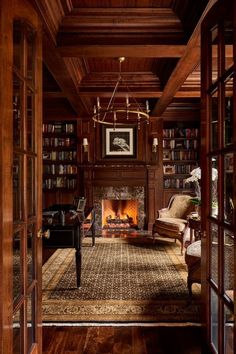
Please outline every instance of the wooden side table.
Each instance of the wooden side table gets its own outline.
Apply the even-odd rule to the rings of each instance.
[[[193,241],[193,237],[195,241],[196,241],[200,239],[201,221],[199,216],[194,216],[190,215],[188,218],[188,225],[190,229],[190,245]]]

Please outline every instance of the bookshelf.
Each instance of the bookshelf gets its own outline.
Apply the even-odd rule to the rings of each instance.
[[[43,187],[44,191],[72,191],[76,190],[77,186],[77,137],[76,122],[48,122],[43,124]]]
[[[185,179],[189,177],[192,170],[198,165],[199,155],[199,129],[196,127],[179,127],[169,128],[163,128],[163,179],[164,201],[165,205],[171,196],[172,195],[178,193],[193,193],[193,185],[185,183]]]

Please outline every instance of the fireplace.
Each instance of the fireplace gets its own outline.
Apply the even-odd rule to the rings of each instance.
[[[114,199],[110,200],[106,199],[102,201],[102,229],[122,229],[137,228],[138,220],[138,200],[118,200]]]
[[[134,228],[142,230],[144,229],[145,219],[145,190],[143,186],[126,186],[122,187],[112,186],[107,187],[99,186],[94,187],[94,204],[96,217],[95,222],[96,231],[99,232],[103,229],[112,229],[114,230]]]

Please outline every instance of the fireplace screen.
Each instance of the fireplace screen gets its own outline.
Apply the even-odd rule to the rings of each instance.
[[[102,200],[102,227],[105,229],[137,228],[138,220],[138,200]]]

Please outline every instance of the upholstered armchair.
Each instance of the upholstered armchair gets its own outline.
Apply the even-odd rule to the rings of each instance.
[[[188,270],[187,284],[190,296],[191,294],[192,296],[192,284],[195,283],[201,284],[201,240],[197,240],[188,246],[185,253],[185,260]]]
[[[155,240],[155,236],[165,237],[179,240],[181,244],[181,256],[183,253],[183,249],[185,237],[185,233],[187,232],[188,225],[187,218],[190,213],[194,211],[194,206],[191,201],[191,196],[183,194],[176,194],[171,197],[169,203],[167,207],[157,211],[157,218],[154,222],[152,232],[153,240]]]

